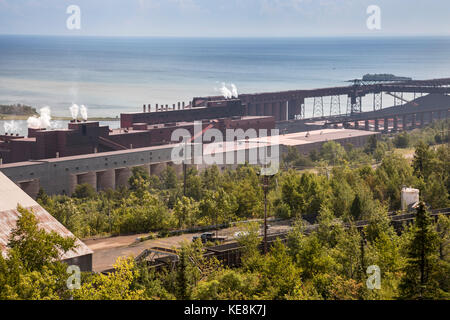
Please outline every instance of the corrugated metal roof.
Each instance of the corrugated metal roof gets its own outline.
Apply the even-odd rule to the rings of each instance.
[[[18,204],[34,213],[38,221],[38,226],[43,229],[49,232],[54,231],[64,237],[75,237],[71,232],[60,223],[42,207],[2,173],[0,171],[0,250],[3,256],[6,254],[8,241],[11,232],[15,227],[20,215],[17,209]],[[94,253],[87,246],[78,239],[76,241],[76,248],[62,255],[61,258],[63,260]]]

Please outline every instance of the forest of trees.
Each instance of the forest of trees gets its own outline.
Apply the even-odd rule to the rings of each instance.
[[[422,130],[424,139],[417,141],[414,159],[408,160],[396,152],[394,143],[400,134],[391,137],[387,136],[379,140],[372,137],[365,148],[354,148],[350,145],[344,147],[332,141],[325,143],[320,152],[314,152],[306,157],[293,148],[285,155],[281,171],[272,179],[268,199],[268,215],[287,219],[305,216],[316,216],[324,205],[337,217],[345,221],[367,219],[379,211],[395,211],[401,209],[400,195],[403,185],[419,189],[423,200],[433,209],[449,207],[450,173],[449,167],[450,159],[449,144],[432,145],[430,141],[426,142],[429,136],[435,136],[439,129],[428,128]],[[168,167],[160,176],[150,176],[140,168],[134,168],[130,183],[130,188],[97,193],[88,185],[79,185],[72,196],[47,196],[42,189],[37,198],[42,206],[77,236],[82,238],[101,235],[117,235],[154,232],[164,233],[169,230],[220,224],[263,217],[263,192],[257,166],[242,165],[236,169],[222,172],[215,166],[201,172],[191,169],[187,172],[185,196],[183,192],[183,179],[177,175],[172,167]],[[413,131],[410,136],[419,135]],[[443,125],[437,122],[436,128]]]
[[[0,114],[9,115],[38,115],[36,109],[30,106],[20,104],[17,104],[13,105],[0,105]]]
[[[436,222],[429,216],[429,209],[450,207],[450,145],[441,143],[448,138],[443,134],[436,140],[436,134],[447,121],[425,129],[422,140],[416,132],[408,133],[408,145],[415,140],[414,158],[408,160],[396,151],[398,135],[384,136],[380,140],[371,139],[365,148],[359,149],[330,142],[325,143],[320,151],[304,156],[292,148],[284,158],[281,171],[270,180],[268,200],[270,215],[294,221],[286,243],[276,242],[265,256],[258,250],[260,225],[256,222],[246,223],[244,233],[239,239],[243,248],[242,265],[237,268],[224,267],[214,258],[204,258],[202,243],[184,243],[179,252],[179,262],[176,269],[156,273],[128,258],[120,258],[115,265],[116,272],[109,274],[83,274],[80,290],[69,290],[65,282],[68,277],[63,264],[54,261],[60,253],[69,250],[73,243],[54,234],[45,234],[37,229],[35,218],[25,210],[10,240],[8,258],[0,258],[0,299],[283,299],[448,299],[450,287],[450,263],[449,256],[450,218],[442,215]],[[236,169],[220,172],[216,166],[202,172],[190,169],[187,175],[185,196],[181,179],[170,166],[159,176],[149,176],[142,170],[134,168],[129,189],[97,193],[87,185],[78,186],[73,196],[48,196],[42,190],[37,199],[46,209],[78,237],[156,232],[259,218],[263,216],[263,192],[257,168],[245,164]],[[403,186],[419,188],[422,201],[416,211],[415,221],[398,233],[389,222],[388,213],[400,210],[400,193]],[[367,288],[367,267],[377,265],[381,273],[381,289]],[[311,234],[304,235],[305,217],[312,217],[319,225]],[[361,231],[354,226],[354,222],[363,219],[370,223]],[[433,134],[433,141],[427,140]]]
[[[36,219],[33,214],[21,208],[22,215],[10,238],[8,255],[6,259],[0,256],[0,299],[53,299],[98,300],[191,299],[240,300],[253,299],[338,300],[361,299],[449,299],[450,280],[448,276],[450,270],[448,244],[450,237],[450,218],[442,215],[435,223],[430,217],[425,205],[422,201],[417,209],[415,222],[398,235],[390,224],[385,212],[381,211],[370,219],[369,225],[360,233],[355,227],[346,228],[326,206],[322,205],[318,218],[319,228],[308,236],[304,235],[302,220],[298,220],[289,235],[287,245],[278,240],[271,248],[267,255],[263,255],[258,248],[261,240],[258,235],[259,227],[256,223],[246,224],[246,232],[239,240],[243,248],[242,265],[236,269],[222,266],[216,258],[205,258],[200,240],[190,244],[185,243],[179,251],[179,262],[176,269],[156,273],[145,265],[139,265],[131,258],[119,258],[115,264],[116,271],[108,274],[83,274],[78,288],[69,288],[69,275],[66,271],[67,265],[57,260],[60,255],[73,247],[74,240],[63,238],[54,233],[50,234],[38,229]],[[367,286],[367,267],[377,265],[380,271],[380,287],[374,289]]]

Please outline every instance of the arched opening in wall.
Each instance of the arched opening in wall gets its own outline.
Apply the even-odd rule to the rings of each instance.
[[[31,197],[34,199],[35,199],[39,191],[40,186],[39,179],[32,179],[34,180],[23,181],[18,183],[21,189]]]

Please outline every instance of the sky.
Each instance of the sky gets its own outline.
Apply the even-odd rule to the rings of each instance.
[[[93,36],[139,36],[204,37],[282,37],[347,36],[450,35],[450,1],[446,0],[0,0],[0,34],[78,35]],[[377,5],[380,9],[381,25],[379,30],[369,30],[366,22],[370,15],[366,11],[369,5]],[[80,30],[68,30],[66,22],[70,15],[65,12],[70,5],[77,5],[80,9]]]

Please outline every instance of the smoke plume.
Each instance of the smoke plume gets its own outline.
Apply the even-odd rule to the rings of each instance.
[[[231,99],[233,96],[232,92],[225,86],[225,83],[222,83],[222,87],[220,89],[221,94],[223,95],[225,99]]]
[[[28,128],[37,129],[51,128],[51,112],[50,107],[47,106],[42,108],[39,111],[40,116],[39,117],[33,116],[28,118],[27,122],[28,126]]]
[[[230,84],[231,88],[231,89],[228,88],[225,83],[222,83],[222,87],[219,89],[214,89],[220,91],[224,98],[227,99],[238,98],[238,94],[237,87],[232,83]]]
[[[19,131],[19,126],[17,124],[13,119],[12,121],[4,123],[4,132],[7,133],[17,133],[18,129]]]
[[[232,90],[230,91],[232,91],[232,95],[234,98],[238,98],[238,93],[237,88],[232,82],[231,86]]]
[[[84,105],[81,105],[80,110],[80,114],[83,120],[86,121],[88,120],[87,109]]]
[[[76,104],[71,104],[73,105],[69,108],[71,113],[72,118],[75,120],[77,119],[79,111],[79,106]]]

